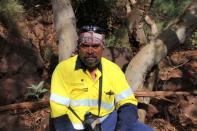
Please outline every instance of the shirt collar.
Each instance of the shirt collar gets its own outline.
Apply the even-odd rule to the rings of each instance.
[[[82,63],[78,55],[77,54],[77,58],[75,66],[75,70],[77,70],[81,69],[86,70],[86,66]],[[98,66],[99,71],[102,72],[102,66],[101,61]]]
[[[85,66],[81,61],[78,55],[77,54],[77,58],[75,66],[75,70],[84,69],[85,71]]]

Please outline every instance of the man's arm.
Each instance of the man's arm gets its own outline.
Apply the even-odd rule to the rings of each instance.
[[[115,78],[114,85],[116,90],[116,94],[115,99],[116,107],[118,115],[117,123],[116,128],[117,129],[121,131],[130,131],[133,126],[136,122],[138,120],[137,107],[138,102],[134,95],[134,93],[128,83],[123,72],[122,73],[121,69],[119,69],[116,71],[116,75],[117,74]]]
[[[50,98],[51,116],[52,124],[54,125],[55,131],[74,131],[74,128],[67,114],[68,108],[70,101],[68,93],[67,85],[64,79],[66,76],[61,72],[64,72],[62,68],[58,65],[53,73],[51,83],[51,93]]]
[[[55,130],[56,131],[76,131],[73,126],[68,116],[69,115],[62,115],[64,116],[55,117],[57,118],[52,118],[52,122],[54,126]]]
[[[134,123],[138,120],[137,107],[134,105],[130,103],[126,104],[125,104],[120,107],[117,112],[118,113],[118,117],[117,121],[116,130],[125,131],[127,131],[131,129]]]

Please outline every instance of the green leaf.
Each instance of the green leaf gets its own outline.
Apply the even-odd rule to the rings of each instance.
[[[31,86],[33,90],[37,90],[37,85],[33,84]]]
[[[44,81],[42,81],[37,84],[33,84],[29,87],[26,87],[29,89],[27,94],[25,95],[29,96],[33,96],[37,98],[38,100],[39,98],[39,96],[43,93],[47,92],[48,90],[47,89],[43,89]]]
[[[26,88],[32,89],[36,89],[34,87],[31,86],[29,87]]]
[[[42,93],[44,93],[48,91],[47,89],[43,89],[39,92]]]
[[[30,92],[25,95],[27,96],[35,96],[37,94]]]
[[[36,90],[37,89],[43,88],[44,82],[45,81],[41,81],[37,86]]]
[[[39,98],[39,95],[38,94],[34,95],[37,97],[35,98]]]

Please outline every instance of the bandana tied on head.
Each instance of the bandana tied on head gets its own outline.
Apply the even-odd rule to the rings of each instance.
[[[90,32],[85,32],[81,33],[78,40],[79,44],[84,43],[95,43],[99,44],[104,45],[104,35],[102,34],[96,33],[92,31],[88,31]]]

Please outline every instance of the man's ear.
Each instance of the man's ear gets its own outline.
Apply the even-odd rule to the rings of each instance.
[[[78,51],[80,47],[79,42],[76,47],[76,48]]]
[[[71,56],[77,55],[78,53],[78,49],[77,48],[79,47],[76,47],[72,53]]]
[[[102,48],[105,49],[105,45],[103,43]]]

